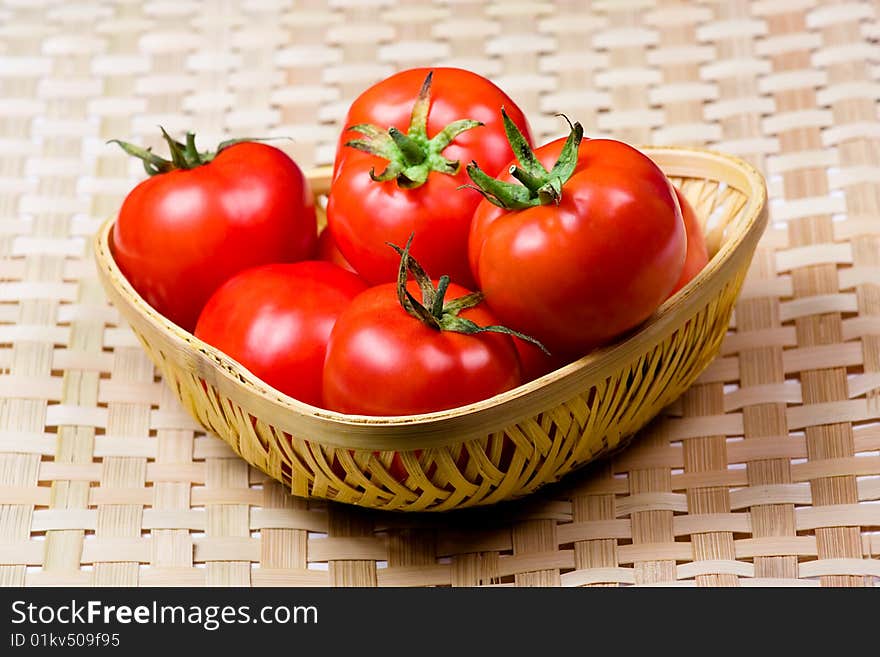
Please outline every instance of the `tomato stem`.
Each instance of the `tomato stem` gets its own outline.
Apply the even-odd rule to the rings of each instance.
[[[171,159],[165,159],[152,152],[151,148],[143,148],[130,143],[115,139],[108,140],[108,144],[117,144],[123,151],[132,156],[142,160],[145,171],[150,176],[162,174],[176,169],[189,170],[209,163],[223,150],[235,144],[246,142],[259,142],[277,139],[285,139],[285,137],[253,138],[235,138],[221,142],[215,151],[198,151],[195,141],[195,135],[192,131],[186,133],[185,144],[172,138],[163,127],[159,126],[163,138],[168,146]]]
[[[190,168],[190,166],[181,148],[180,149],[181,144],[172,139],[165,129],[161,125],[160,128],[163,137],[168,145],[171,156],[171,160],[174,168],[181,169],[185,169]]]
[[[510,167],[509,172],[512,176],[521,182],[530,192],[537,193],[538,189],[544,185],[545,181],[543,178],[535,176],[526,170],[514,165]]]
[[[504,209],[522,209],[540,205],[557,204],[561,201],[563,187],[575,170],[578,158],[578,149],[583,137],[583,129],[580,123],[572,123],[564,116],[570,127],[570,132],[564,144],[557,161],[549,171],[539,162],[524,136],[502,108],[501,112],[508,140],[519,164],[510,167],[509,174],[521,184],[507,182],[493,178],[482,171],[475,161],[467,165],[467,172],[473,184],[460,186],[477,190],[490,202]]]
[[[107,144],[114,143],[118,145],[128,154],[142,160],[144,168],[147,174],[151,176],[166,172],[173,169],[173,165],[168,161],[154,154],[150,148],[145,149],[123,141],[114,139],[108,141]]]
[[[389,128],[390,135],[402,154],[407,166],[414,166],[422,163],[426,159],[426,154],[423,149],[417,142],[394,127]]]
[[[420,138],[424,141],[428,141],[427,132],[427,121],[430,104],[430,94],[433,77],[433,71],[429,71],[421,87],[412,109],[408,133],[413,137]]]
[[[441,152],[452,143],[457,136],[466,131],[483,125],[480,121],[461,119],[448,124],[432,138],[428,138],[427,126],[433,70],[426,76],[412,109],[409,128],[406,134],[394,126],[384,130],[372,124],[360,124],[349,126],[348,131],[360,133],[361,137],[347,141],[344,145],[371,154],[389,162],[380,174],[371,169],[370,175],[373,180],[379,182],[395,180],[401,188],[409,189],[418,187],[425,183],[432,171],[454,176],[460,171],[460,162],[446,159]]]
[[[450,282],[450,277],[447,275],[443,275],[439,280],[432,306],[432,314],[436,317],[441,316],[444,308],[444,298]]]
[[[476,292],[448,301],[444,300],[450,284],[450,276],[444,275],[440,278],[436,288],[427,273],[410,253],[415,233],[411,233],[404,248],[391,243],[386,243],[401,256],[397,282],[397,295],[402,308],[413,317],[434,330],[456,332],[470,335],[483,332],[495,332],[517,337],[535,345],[547,355],[551,354],[542,343],[532,337],[500,325],[480,326],[471,320],[459,316],[460,311],[477,306],[484,298],[482,292]],[[408,275],[411,273],[419,286],[422,297],[421,303],[407,289]]]

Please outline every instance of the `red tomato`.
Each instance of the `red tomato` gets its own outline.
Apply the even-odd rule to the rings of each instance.
[[[498,111],[504,105],[516,125],[529,138],[528,122],[512,100],[490,81],[474,73],[454,68],[417,69],[400,72],[366,90],[354,101],[344,122],[349,129],[341,135],[334,168],[334,179],[328,202],[328,223],[338,247],[357,272],[374,285],[395,280],[399,260],[385,242],[403,244],[414,231],[413,254],[432,275],[449,274],[453,281],[470,288],[473,283],[466,256],[469,224],[481,197],[475,190],[458,188],[469,183],[463,165],[475,160],[487,171],[495,173],[513,156]]]
[[[555,141],[538,149],[531,158],[529,148],[515,148],[520,155],[515,175],[506,170],[497,182],[469,165],[469,174],[489,195],[476,210],[470,235],[469,254],[474,275],[492,311],[504,324],[541,340],[555,357],[577,358],[645,320],[669,294],[680,275],[685,258],[686,238],[680,209],[668,179],[648,157],[622,142],[602,139],[581,141],[582,129],[575,125],[568,139]]]
[[[529,382],[561,367],[567,363],[567,358],[545,353],[537,346],[519,338],[513,338],[520,362],[523,383]]]
[[[370,415],[403,415],[424,413],[456,407],[491,397],[520,384],[520,370],[517,355],[510,337],[493,333],[465,334],[431,328],[408,314],[399,304],[395,282],[372,288],[355,299],[339,318],[331,335],[324,368],[323,391],[325,407],[344,413]],[[497,323],[486,308],[479,306],[462,311],[461,316],[483,326]],[[451,298],[465,296],[470,291],[451,283],[448,292]],[[418,283],[410,281],[406,287],[415,296],[419,291]]]
[[[266,265],[241,272],[221,286],[209,300],[199,318],[195,331],[196,336],[227,354],[269,385],[308,404],[320,406],[323,362],[330,333],[338,317],[367,286],[355,275],[331,263],[314,261],[304,261],[299,263]]]
[[[191,332],[208,297],[231,276],[247,268],[265,263],[294,261],[312,257],[317,239],[316,222],[312,196],[301,170],[282,150],[256,142],[241,142],[221,149],[212,160],[208,154],[190,155],[173,165],[132,145],[121,144],[126,151],[144,159],[151,177],[134,188],[124,201],[112,233],[113,256],[134,288],[158,311],[183,328]],[[179,158],[184,158],[183,145],[177,144]]]
[[[674,294],[696,276],[708,263],[708,253],[704,235],[696,215],[690,203],[679,189],[674,188],[680,205],[687,236],[687,247],[685,263],[680,277],[670,295]]]
[[[317,249],[318,258],[323,261],[331,262],[351,272],[356,273],[354,269],[341,253],[335,243],[331,232],[325,227],[319,234],[318,238]]]
[[[357,297],[338,319],[330,337],[323,373],[323,394],[326,407],[343,413],[382,416],[420,414],[461,406],[493,396],[521,384],[519,359],[508,329],[500,327],[482,303],[482,296],[455,284],[445,275],[435,284],[409,252],[413,239],[410,235],[406,249],[402,249],[397,282],[374,287]],[[414,275],[415,281],[407,281],[408,272]]]

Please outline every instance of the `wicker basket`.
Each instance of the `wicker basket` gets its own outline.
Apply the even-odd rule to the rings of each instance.
[[[109,297],[128,322],[184,407],[208,430],[223,438],[248,462],[289,486],[295,495],[330,499],[380,509],[413,511],[444,510],[492,503],[523,496],[622,444],[691,385],[719,351],[737,295],[766,222],[766,190],[761,174],[742,160],[702,149],[643,148],[684,192],[705,225],[711,260],[706,268],[631,335],[539,379],[485,401],[450,410],[423,415],[382,418],[343,415],[306,405],[273,389],[225,355],[176,326],[152,309],[126,281],[112,258],[108,242],[112,220],[108,220],[96,236],[95,251],[99,275]],[[330,170],[320,169],[309,174],[315,195],[326,194]]]

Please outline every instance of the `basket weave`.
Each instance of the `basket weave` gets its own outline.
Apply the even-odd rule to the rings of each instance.
[[[120,310],[184,407],[202,426],[226,440],[245,460],[290,487],[292,493],[381,509],[410,511],[443,510],[486,504],[521,497],[619,446],[686,390],[718,353],[738,293],[766,221],[766,192],[762,176],[743,160],[697,149],[651,148],[644,151],[684,190],[706,228],[707,243],[714,256],[707,267],[632,335],[526,385],[486,400],[456,409],[422,415],[385,418],[345,415],[311,407],[268,386],[226,355],[173,324],[147,305],[127,282],[112,257],[108,242],[112,219],[96,235],[95,253],[100,278],[114,305]],[[330,172],[324,168],[309,175],[315,194],[326,193]]]

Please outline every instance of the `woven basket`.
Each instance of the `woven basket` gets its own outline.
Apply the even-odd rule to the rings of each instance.
[[[109,297],[128,322],[182,404],[199,423],[228,442],[246,461],[289,486],[295,495],[328,499],[380,509],[412,511],[443,510],[492,503],[523,496],[617,447],[687,389],[718,353],[733,306],[766,221],[766,192],[763,178],[753,167],[736,158],[698,149],[643,148],[685,193],[705,227],[711,259],[706,268],[631,335],[539,379],[479,403],[431,414],[383,418],[345,415],[312,407],[274,390],[224,354],[176,326],[152,309],[131,287],[112,258],[108,241],[112,220],[107,221],[94,239],[99,275]],[[325,194],[329,185],[329,169],[319,169],[309,175],[315,195]]]

